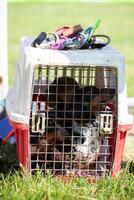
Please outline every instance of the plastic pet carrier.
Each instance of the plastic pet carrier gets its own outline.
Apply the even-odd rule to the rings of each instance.
[[[126,134],[127,130],[132,127],[132,120],[130,115],[128,115],[127,98],[125,79],[125,75],[124,56],[109,46],[105,47],[100,50],[95,49],[81,50],[70,50],[66,51],[34,48],[29,45],[33,42],[32,38],[22,38],[20,48],[20,57],[17,65],[15,79],[13,87],[9,91],[7,98],[7,104],[6,109],[11,123],[16,131],[17,148],[18,158],[21,167],[26,167],[29,171],[34,172],[40,170],[46,173],[52,173],[55,175],[65,175],[69,173],[82,176],[101,176],[106,173],[114,175],[120,171],[122,157],[123,153]]]

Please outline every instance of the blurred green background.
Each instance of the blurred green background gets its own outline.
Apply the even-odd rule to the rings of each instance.
[[[134,1],[134,0],[8,0],[8,2],[50,2],[48,3],[53,2],[93,2],[91,3],[99,2],[97,3],[102,2],[107,2],[120,3],[118,2],[123,3],[133,3]]]
[[[133,53],[134,43],[134,32],[133,28],[134,22],[134,3],[40,3],[39,4],[37,0],[36,3],[31,2],[27,3],[8,3],[8,41],[9,53],[8,51],[9,59],[9,82],[11,87],[14,77],[15,69],[18,57],[19,49],[19,41],[22,36],[36,36],[42,31],[53,31],[60,27],[65,25],[70,26],[80,24],[85,28],[91,25],[94,25],[95,21],[100,18],[102,19],[101,23],[99,27],[96,31],[97,34],[105,34],[111,37],[111,45],[119,51],[125,55],[126,65],[126,77],[128,89],[128,96],[134,96],[134,59]]]

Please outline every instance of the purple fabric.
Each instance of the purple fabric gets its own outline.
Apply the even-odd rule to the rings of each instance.
[[[65,48],[64,41],[65,43],[65,39],[63,38],[64,39],[60,39],[58,43],[52,44],[51,43],[51,47],[52,49],[61,50]]]

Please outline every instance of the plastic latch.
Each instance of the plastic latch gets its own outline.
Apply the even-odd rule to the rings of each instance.
[[[113,114],[99,114],[99,124],[100,128],[99,126],[100,132],[100,134],[112,134],[113,132]]]
[[[32,125],[31,129],[32,127],[32,132],[35,132],[33,133],[37,132],[43,134],[45,131],[45,113],[39,113],[33,112],[32,115]]]

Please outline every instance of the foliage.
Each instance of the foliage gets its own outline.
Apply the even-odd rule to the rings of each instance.
[[[18,168],[18,165],[16,151],[16,146],[15,144],[11,144],[7,143],[8,144],[2,145],[0,147],[0,173],[2,173],[6,174],[12,171],[14,171],[14,169]]]

